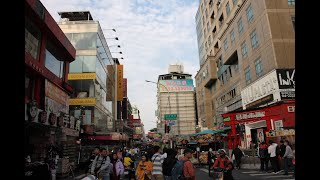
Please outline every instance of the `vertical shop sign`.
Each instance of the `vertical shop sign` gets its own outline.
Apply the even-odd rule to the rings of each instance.
[[[123,99],[123,65],[117,65],[117,101],[122,101]]]

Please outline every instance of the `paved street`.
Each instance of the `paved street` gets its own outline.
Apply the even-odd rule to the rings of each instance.
[[[267,179],[274,180],[293,180],[296,178],[292,177],[292,175],[294,173],[291,172],[290,171],[288,176],[282,175],[284,173],[282,172],[278,174],[266,173],[259,172],[259,170],[256,170],[244,169],[242,170],[234,170],[233,172],[233,176],[235,180],[262,180],[264,179],[269,180]],[[196,175],[196,179],[199,180],[212,180],[213,178],[208,176],[208,169],[202,168],[197,168]]]
[[[296,179],[291,175],[293,175],[292,171],[291,173],[290,171],[288,176],[282,175],[284,173],[282,172],[278,174],[267,173],[263,173],[258,170],[243,169],[241,170],[234,170],[233,172],[233,176],[235,180],[280,180],[292,180]],[[199,180],[212,180],[213,178],[214,177],[209,177],[208,170],[209,169],[201,168],[197,168],[196,171],[196,179]],[[86,175],[82,174],[77,174],[75,178],[71,178],[73,177],[62,179],[65,180],[70,180],[81,179]]]

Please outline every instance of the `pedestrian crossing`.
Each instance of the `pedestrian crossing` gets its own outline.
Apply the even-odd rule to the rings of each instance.
[[[244,174],[251,177],[255,177],[259,179],[271,179],[288,180],[292,180],[296,179],[292,176],[294,174],[291,172],[290,171],[288,176],[282,174],[285,172],[281,172],[276,174],[272,173],[268,173],[262,172],[258,170],[241,170],[236,173],[238,174]]]
[[[234,170],[233,172],[233,176],[235,180],[261,180],[265,179],[266,180],[270,179],[275,180],[295,180],[295,178],[293,176],[293,172],[289,172],[289,175],[287,176],[282,174],[285,172],[281,172],[276,174],[272,173],[268,173],[262,172],[258,170],[242,169],[240,170]],[[206,168],[199,168],[199,170],[205,172],[205,173],[209,173],[208,169]],[[211,172],[212,174],[212,171]]]

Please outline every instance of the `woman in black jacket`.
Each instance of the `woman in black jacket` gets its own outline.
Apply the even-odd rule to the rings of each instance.
[[[173,149],[168,149],[166,150],[167,156],[164,160],[162,166],[162,172],[164,176],[164,179],[167,180],[172,180],[172,176],[171,171],[172,170],[174,166],[177,161],[177,159],[175,157],[177,154],[175,150]]]
[[[236,166],[237,169],[240,169],[241,159],[243,157],[243,153],[240,149],[238,144],[236,147],[237,148],[234,148],[232,152],[232,157],[233,155],[235,156]]]

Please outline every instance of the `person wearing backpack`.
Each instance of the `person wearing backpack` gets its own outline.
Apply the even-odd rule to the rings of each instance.
[[[218,157],[214,163],[213,168],[215,171],[219,172],[223,172],[223,179],[226,180],[234,180],[233,176],[232,175],[232,171],[234,168],[233,164],[230,160],[226,155],[226,151],[223,149],[219,149],[218,152]]]
[[[260,164],[261,162],[260,169],[262,171],[266,170],[264,171],[268,172],[268,164],[269,160],[268,155],[268,147],[264,141],[259,145],[258,152],[258,156],[260,159]]]
[[[180,161],[179,159],[175,164],[171,172],[172,176],[172,180],[195,180],[195,169],[193,165],[190,160],[191,159],[193,155],[193,151],[190,149],[185,149],[183,153],[184,153],[184,157],[182,157]]]
[[[109,175],[110,169],[112,169],[110,161],[110,159],[107,154],[107,150],[104,148],[102,148],[100,149],[101,153],[100,155],[96,157],[92,164],[91,170],[91,174],[93,174],[97,177],[99,177],[103,179],[104,180],[108,180],[110,179]]]
[[[167,180],[173,180],[172,177],[172,173],[171,173],[173,168],[177,161],[176,157],[175,159],[176,154],[175,150],[171,149],[168,149],[166,150],[167,156],[164,160],[162,166],[162,172],[164,176],[164,179]]]

